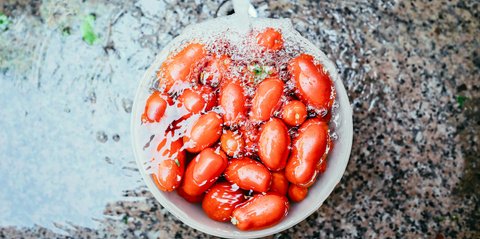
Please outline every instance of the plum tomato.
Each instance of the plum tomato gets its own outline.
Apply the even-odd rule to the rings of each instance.
[[[303,200],[304,200],[308,193],[308,188],[302,187],[291,183],[288,189],[288,198],[293,202],[299,202]]]
[[[317,118],[313,118],[306,121],[298,130],[298,136],[294,139],[292,152],[285,168],[285,175],[289,182],[304,187],[310,187],[314,182],[318,173],[317,169],[317,165],[324,154],[326,150],[329,136],[328,132],[328,124]]]
[[[227,167],[228,161],[226,155],[219,149],[215,150],[211,148],[206,148],[199,153],[188,165],[185,173],[183,182],[181,186],[183,191],[187,194],[191,196],[196,196],[201,194],[213,185],[225,169]]]
[[[212,186],[205,195],[202,203],[202,207],[207,216],[216,221],[225,222],[230,220],[234,209],[240,204],[246,200],[244,196],[244,192],[237,186],[233,184],[226,182],[219,182]]]
[[[281,33],[276,30],[272,28],[266,28],[265,30],[257,35],[257,43],[261,46],[269,50],[274,50],[272,51],[280,50],[283,46],[284,41],[283,40]]]
[[[247,156],[251,156],[255,154],[257,150],[257,143],[259,134],[258,133],[258,126],[254,125],[250,121],[246,121],[240,128],[240,130],[242,134],[242,138],[244,139],[245,143],[245,150],[244,155]]]
[[[178,100],[182,106],[186,108],[190,113],[195,114],[204,111],[208,111],[213,108],[216,104],[216,98],[211,87],[206,86],[202,86],[197,89],[185,89],[183,93],[179,96]]]
[[[203,44],[197,43],[190,43],[184,48],[174,56],[170,57],[161,65],[160,69],[157,73],[157,77],[159,80],[159,87],[163,88],[165,92],[169,92],[172,87],[178,82],[188,82],[192,80],[191,73],[192,73],[197,65],[203,63],[207,53]],[[194,76],[193,80],[196,80]]]
[[[296,100],[292,100],[284,105],[282,112],[282,118],[285,123],[290,126],[298,126],[300,125],[306,120],[307,116],[307,110],[305,105],[300,101]]]
[[[229,126],[233,124],[237,124],[238,123],[245,118],[246,110],[245,104],[246,100],[243,88],[240,83],[235,81],[231,81],[223,87],[221,91],[220,98],[220,105],[223,111],[223,116],[225,125]]]
[[[151,123],[154,122],[160,122],[160,121],[164,114],[167,107],[171,102],[172,101],[170,97],[166,95],[164,95],[157,91],[154,91],[149,97],[146,102],[145,108],[144,112],[142,116],[142,122],[146,123],[147,122]]]
[[[245,146],[245,144],[244,140],[241,135],[237,134],[232,131],[228,130],[224,131],[220,139],[221,145],[222,150],[229,156],[232,157],[236,157],[242,154]]]
[[[279,194],[282,195],[286,195],[289,185],[289,183],[285,176],[283,171],[279,171],[281,172],[272,172],[272,181],[270,189],[270,192],[274,192]]]
[[[296,86],[298,93],[298,97],[309,105],[317,109],[325,109],[330,111],[332,105],[335,97],[335,92],[332,81],[321,65],[315,65],[313,56],[306,54],[302,54],[297,57],[289,61],[288,69]]]
[[[268,193],[264,194],[256,194],[233,211],[231,222],[240,230],[257,230],[269,227],[274,225],[281,221],[288,213],[289,205],[288,199],[284,196],[273,193]]]
[[[184,191],[183,187],[180,187],[176,189],[178,195],[185,199],[187,201],[191,203],[197,203],[202,202],[203,199],[205,195],[206,194],[194,195],[193,196],[188,194]]]
[[[230,57],[226,55],[223,55],[219,57],[215,55],[214,55],[212,59],[208,62],[205,68],[202,73],[201,78],[201,83],[205,85],[209,85],[213,87],[217,87],[223,80],[230,67],[231,61]]]
[[[177,188],[180,184],[183,177],[184,172],[185,168],[185,151],[182,150],[183,143],[181,139],[174,141],[167,146],[167,138],[164,138],[159,144],[157,148],[158,153],[153,162],[158,162],[158,164],[155,172],[152,176],[153,180],[158,188],[163,191],[172,191]]]
[[[278,171],[284,169],[286,164],[289,153],[290,139],[287,127],[285,125],[281,120],[276,118],[272,118],[272,119],[265,123],[262,127],[258,142],[258,154],[262,162],[269,170],[274,171]]]
[[[230,160],[228,165],[224,173],[225,177],[228,181],[237,185],[241,188],[245,190],[252,190],[256,192],[266,192],[269,190],[271,182],[271,174],[267,168],[259,162],[246,157],[242,158]]]
[[[222,131],[222,117],[215,112],[211,111],[199,117],[197,121],[193,125],[191,130],[187,131],[185,136],[183,138],[184,145],[187,151],[194,153],[199,152],[204,149],[212,145],[220,138]]]
[[[269,78],[262,81],[257,87],[254,97],[252,101],[252,105],[250,113],[250,119],[254,121],[265,121],[269,119],[273,115],[274,111],[278,108],[281,103],[280,99],[283,93],[284,83],[280,79],[276,78]]]

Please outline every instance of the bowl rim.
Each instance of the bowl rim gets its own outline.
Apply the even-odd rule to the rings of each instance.
[[[341,180],[344,174],[349,161],[353,140],[353,116],[351,107],[346,90],[338,74],[335,64],[316,46],[293,29],[301,37],[305,44],[308,44],[316,50],[322,57],[322,63],[330,75],[333,79],[336,91],[336,99],[339,104],[338,111],[342,121],[342,130],[346,131],[340,140],[344,141],[346,151],[342,151],[339,169],[335,181],[326,185],[328,193],[317,199],[315,205],[312,205],[301,217],[296,220],[285,220],[283,225],[280,223],[269,228],[253,231],[236,231],[229,234],[223,234],[214,230],[210,227],[191,219],[187,213],[177,208],[177,206],[165,197],[162,194],[157,188],[150,175],[147,175],[146,171],[142,169],[143,163],[136,140],[137,133],[135,129],[135,124],[137,117],[138,107],[140,107],[139,100],[142,90],[147,82],[144,80],[151,70],[153,64],[146,70],[136,91],[132,108],[130,120],[131,142],[136,163],[141,175],[149,190],[160,204],[182,222],[191,227],[197,230],[210,235],[227,238],[257,238],[272,235],[288,229],[303,221],[319,209],[330,195]],[[178,37],[182,36],[183,32],[181,34],[170,41],[155,58],[155,62],[158,60],[158,56],[171,47]],[[216,18],[201,22],[204,23],[215,20],[220,18]],[[263,18],[255,18],[259,21]],[[190,26],[184,29],[185,32]]]

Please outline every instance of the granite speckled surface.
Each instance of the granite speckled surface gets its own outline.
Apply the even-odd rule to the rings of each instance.
[[[181,223],[157,203],[144,185],[136,168],[130,147],[129,118],[134,91],[142,73],[153,60],[156,53],[188,24],[214,17],[222,1],[177,1],[173,0],[103,1],[41,1],[8,0],[0,2],[0,11],[8,16],[10,23],[7,30],[0,33],[0,204],[0,238],[41,237],[171,238],[210,237]],[[252,1],[261,17],[291,18],[296,29],[320,48],[337,64],[350,98],[354,113],[354,140],[351,158],[343,179],[322,207],[304,221],[274,237],[279,238],[357,237],[365,238],[480,238],[480,109],[480,3],[475,1],[287,1]],[[91,46],[82,41],[80,26],[85,15],[95,13],[95,29],[100,38]]]

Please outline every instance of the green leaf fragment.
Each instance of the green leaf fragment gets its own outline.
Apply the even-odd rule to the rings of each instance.
[[[262,66],[258,64],[252,65],[250,69],[254,75],[254,83],[257,84],[264,80],[266,78],[271,74],[271,67],[266,66]]]
[[[7,16],[2,13],[0,13],[0,31],[4,31],[8,30],[8,27],[10,24],[11,23]]]
[[[85,18],[81,26],[82,38],[87,44],[92,45],[97,39],[98,38],[93,28],[94,22],[96,18],[94,15],[91,14],[86,17]]]
[[[463,108],[465,102],[468,98],[465,96],[457,96],[457,102],[460,108]]]
[[[175,159],[175,162],[178,167],[180,167],[181,166],[179,160],[177,159]]]

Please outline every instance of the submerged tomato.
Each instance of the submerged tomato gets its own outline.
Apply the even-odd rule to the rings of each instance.
[[[245,145],[243,138],[238,134],[234,133],[233,131],[227,130],[222,134],[220,141],[221,141],[221,147],[224,152],[229,156],[232,157],[236,157],[242,153],[244,149]]]
[[[225,125],[229,125],[236,124],[245,118],[246,111],[245,102],[246,104],[246,99],[244,95],[244,91],[242,86],[237,82],[233,81],[229,83],[222,89],[220,97],[220,105],[223,111],[223,116]]]
[[[230,220],[232,215],[233,211],[238,205],[246,200],[244,196],[243,191],[237,186],[231,184],[227,182],[220,182],[211,187],[206,194],[204,198],[202,203],[202,207],[205,213],[212,219],[216,221],[225,222]]]
[[[180,187],[176,189],[178,195],[185,199],[187,201],[191,203],[197,203],[202,202],[203,199],[205,195],[203,194],[197,195],[193,195],[193,196],[188,194],[184,191],[183,187]]]
[[[142,122],[150,122],[148,123],[156,122],[160,122],[160,121],[164,114],[167,107],[167,106],[171,101],[170,97],[161,94],[157,91],[154,91],[149,97],[146,102],[145,108],[144,112],[142,116]]]
[[[335,92],[333,87],[333,83],[328,74],[324,70],[322,65],[315,65],[313,56],[306,54],[301,54],[301,55],[291,60],[289,64],[288,69],[296,86],[298,92],[298,96],[309,105],[310,105],[317,109],[323,109],[330,110],[335,97]]]
[[[317,169],[317,165],[325,152],[329,136],[328,133],[328,125],[317,118],[313,118],[306,121],[298,130],[298,136],[294,139],[292,152],[285,168],[285,174],[289,182],[300,186],[307,187],[311,186],[315,180],[318,172]]]
[[[300,125],[306,120],[307,116],[307,111],[306,107],[302,102],[297,100],[293,100],[285,104],[282,111],[282,118],[284,122],[290,126],[298,126]]]
[[[279,222],[287,215],[289,207],[288,199],[284,196],[273,193],[264,194],[257,194],[241,205],[233,211],[231,222],[241,230],[257,230],[272,226]]]
[[[178,100],[184,108],[185,107],[190,113],[195,114],[204,111],[208,111],[213,108],[216,104],[216,98],[211,88],[207,86],[203,86],[196,89],[185,89],[183,93],[179,96]]]
[[[266,121],[272,116],[274,111],[278,108],[281,103],[280,100],[283,93],[284,83],[280,79],[276,78],[269,78],[261,82],[258,86],[254,97],[252,101],[252,106],[250,114],[250,119],[256,121]]]
[[[153,175],[152,173],[153,180],[159,189],[163,191],[172,191],[180,185],[184,173],[185,167],[185,151],[182,150],[183,143],[181,139],[175,141],[168,145],[167,144],[167,140],[166,138],[160,142],[157,148],[158,154],[154,159],[154,162],[158,162],[157,169]]]
[[[265,123],[262,128],[259,139],[258,144],[258,154],[260,158],[263,163],[269,170],[273,171],[277,171],[281,170],[285,167],[287,159],[289,154],[290,138],[287,128],[281,120],[276,118],[272,118],[271,120]]]
[[[222,130],[222,118],[216,113],[211,111],[201,116],[193,125],[190,131],[189,130],[183,138],[184,145],[187,151],[192,152],[198,152],[212,145],[220,138]]]
[[[226,168],[228,163],[226,156],[221,150],[217,150],[217,153],[213,148],[208,148],[201,151],[189,164],[186,170],[182,186],[182,190],[188,195],[193,196],[200,195],[213,185],[218,178]]]
[[[172,57],[168,59],[161,65],[160,69],[157,74],[159,81],[159,87],[165,88],[165,92],[169,92],[173,85],[179,82],[187,82],[196,79],[196,77],[191,77],[190,75],[193,71],[195,67],[202,62],[206,55],[206,52],[203,44],[195,43],[191,43],[184,48],[177,54]]]
[[[275,50],[273,51],[280,50],[283,46],[283,41],[281,33],[272,28],[266,28],[265,30],[257,35],[257,41],[259,45],[269,50]]]
[[[299,202],[305,199],[308,193],[308,188],[302,187],[291,183],[288,189],[288,195],[289,199],[293,202]]]
[[[220,82],[222,82],[225,76],[225,74],[229,71],[230,63],[231,65],[231,60],[229,56],[225,55],[218,57],[215,54],[212,59],[208,62],[202,74],[201,80],[202,84],[206,85],[210,85],[214,87],[218,86]]]
[[[228,166],[225,171],[225,178],[232,183],[234,183],[243,189],[248,190],[252,190],[258,192],[267,192],[270,186],[271,182],[271,174],[267,168],[260,163],[256,161],[249,158],[242,158],[230,160]]]
[[[272,172],[272,181],[270,189],[271,192],[273,192],[277,193],[281,195],[286,195],[289,185],[289,183],[285,176],[283,171],[279,172]]]

